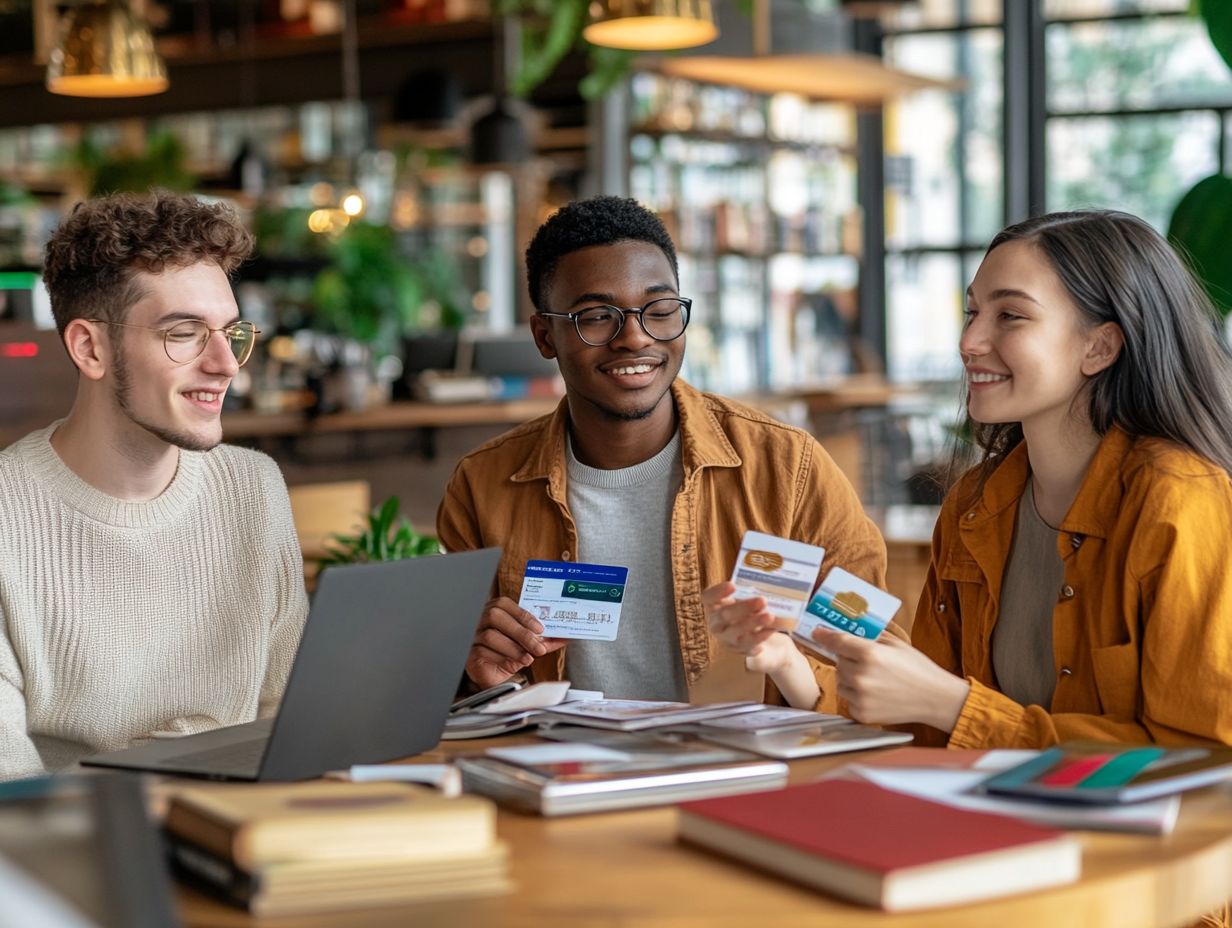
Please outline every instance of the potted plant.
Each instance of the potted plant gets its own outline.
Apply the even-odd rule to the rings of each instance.
[[[322,569],[334,564],[342,564],[390,561],[443,553],[437,537],[417,532],[407,518],[399,515],[399,498],[392,495],[379,507],[373,509],[366,518],[365,524],[358,526],[354,535],[333,535],[328,545],[328,554],[319,561]]]
[[[353,348],[341,351],[344,405],[354,409],[366,406],[377,371],[389,367],[381,359],[400,355],[402,335],[416,324],[425,295],[425,283],[417,267],[399,253],[395,233],[387,226],[353,221],[332,243],[329,250],[330,264],[316,276],[313,288],[313,303],[319,318],[327,328],[350,342]],[[394,377],[402,371],[397,362]]]

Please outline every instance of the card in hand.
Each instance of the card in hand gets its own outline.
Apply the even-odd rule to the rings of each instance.
[[[828,574],[808,605],[793,637],[811,649],[832,659],[834,656],[811,638],[812,631],[819,627],[846,632],[858,637],[876,639],[889,623],[901,605],[901,600],[844,570],[835,566]]]
[[[762,597],[766,601],[768,610],[778,621],[778,625],[785,631],[796,625],[808,600],[824,557],[824,548],[753,531],[746,531],[731,579],[737,588],[735,599],[740,600]]]
[[[519,606],[534,615],[544,627],[543,636],[551,638],[574,638],[611,641],[617,636],[628,571],[625,567],[564,562],[532,560],[527,565]]]

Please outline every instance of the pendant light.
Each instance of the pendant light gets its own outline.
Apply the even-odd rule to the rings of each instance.
[[[169,85],[165,65],[156,51],[149,26],[134,15],[126,0],[82,0],[69,8],[62,18],[58,41],[50,56],[46,77],[46,87],[51,93],[84,97],[127,97],[151,95],[165,91]]]
[[[652,51],[687,48],[707,44],[719,36],[711,0],[596,0],[591,6],[591,22],[583,29],[583,36],[590,44],[636,51]]]

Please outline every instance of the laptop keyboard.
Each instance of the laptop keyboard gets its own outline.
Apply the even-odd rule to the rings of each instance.
[[[189,769],[195,772],[213,773],[237,775],[256,775],[269,739],[262,737],[225,746],[213,748],[165,759],[159,766],[175,769]]]

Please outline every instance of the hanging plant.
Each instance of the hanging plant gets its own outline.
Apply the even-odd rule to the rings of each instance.
[[[494,14],[498,16],[516,16],[521,22],[521,45],[518,65],[511,79],[511,91],[516,97],[525,98],[548,78],[566,55],[576,48],[588,55],[589,73],[579,84],[579,90],[584,99],[597,99],[612,89],[628,72],[635,53],[591,45],[581,35],[589,14],[589,0],[493,0]]]

